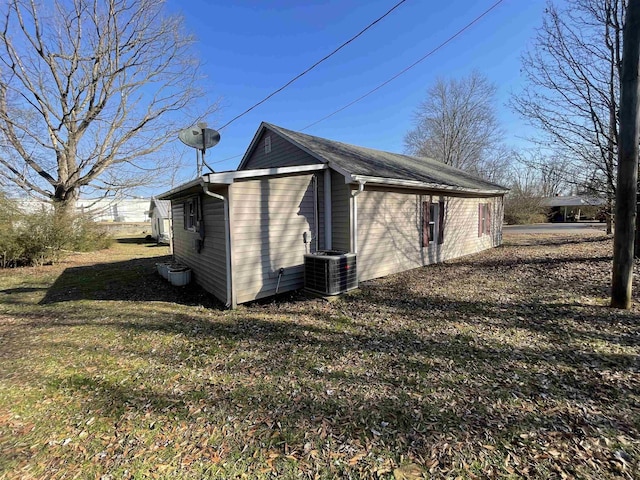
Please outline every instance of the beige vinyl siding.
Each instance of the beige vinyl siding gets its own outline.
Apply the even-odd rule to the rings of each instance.
[[[313,242],[305,244],[303,240],[304,231],[315,236],[313,178],[312,174],[284,177],[272,177],[235,183],[231,187],[232,195],[233,279],[235,299],[238,304],[274,294],[276,289],[280,267],[285,269],[277,291],[284,292],[303,287],[304,283],[303,262],[305,253],[315,250]]]
[[[350,206],[351,190],[349,185],[345,184],[345,180],[344,176],[332,170],[331,172],[332,206],[332,249],[345,251],[347,252],[351,251],[351,237]]]
[[[502,213],[502,201],[500,197],[478,198],[445,197],[384,191],[365,191],[357,197],[358,207],[358,254],[357,261],[359,281],[362,281],[474,253],[501,244]],[[430,200],[437,203],[442,197],[445,202],[444,233],[444,243],[431,242],[428,247],[422,248],[421,244],[422,214],[422,201]],[[491,235],[478,236],[478,203],[491,203]]]
[[[254,151],[242,170],[287,166],[310,165],[321,163],[317,159],[284,139],[277,134],[269,130],[265,130],[258,140]],[[271,152],[265,153],[265,136],[271,136]]]
[[[226,302],[227,289],[226,282],[226,258],[224,212],[224,201],[201,195],[205,233],[204,243],[199,254],[194,246],[194,241],[199,238],[197,233],[183,229],[184,222],[183,199],[172,201],[172,214],[174,230],[173,246],[175,260],[191,268],[192,272],[192,281],[198,284],[222,302]]]
[[[357,204],[358,240],[357,262],[358,276],[361,281],[417,267],[427,263],[422,257],[420,228],[420,196],[380,191],[365,191],[356,197]]]
[[[447,197],[448,206],[445,216],[445,236],[439,257],[441,261],[475,253],[501,244],[502,218],[502,197],[478,198]],[[489,203],[491,211],[491,234],[478,235],[479,210],[478,205],[482,203]]]

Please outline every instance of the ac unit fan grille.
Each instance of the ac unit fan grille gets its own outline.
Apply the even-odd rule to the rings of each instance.
[[[330,256],[323,252],[318,252],[318,254],[306,254],[304,259],[305,271],[305,289],[326,295],[334,295],[342,293],[358,287],[356,263],[356,255],[351,253],[333,254],[337,252],[331,252]]]

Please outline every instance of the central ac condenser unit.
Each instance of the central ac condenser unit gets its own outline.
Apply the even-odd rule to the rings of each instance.
[[[325,295],[336,295],[358,287],[358,283],[356,265],[356,254],[330,250],[332,251],[321,251],[314,253],[304,255],[305,289]]]

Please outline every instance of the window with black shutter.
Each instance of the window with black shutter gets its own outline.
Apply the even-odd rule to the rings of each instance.
[[[444,241],[444,201],[436,202],[424,201],[422,204],[422,247],[428,247],[430,243],[435,242],[441,245]]]

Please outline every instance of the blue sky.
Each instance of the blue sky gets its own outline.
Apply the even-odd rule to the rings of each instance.
[[[170,13],[182,13],[186,29],[197,36],[196,50],[203,62],[210,96],[201,100],[211,102],[219,98],[221,107],[216,116],[207,119],[209,127],[216,129],[276,89],[359,31],[394,5],[397,0],[376,0],[238,1],[168,0],[167,7]],[[496,0],[451,0],[445,1],[409,0],[348,46],[269,101],[222,130],[220,144],[207,152],[207,161],[218,171],[235,169],[240,159],[221,160],[244,153],[261,121],[267,121],[294,130],[299,130],[357,98],[417,60],[491,6]],[[535,30],[541,23],[546,0],[506,0],[470,29],[410,71],[357,104],[304,132],[310,134],[382,150],[403,152],[403,136],[412,126],[413,111],[437,77],[462,77],[476,68],[498,86],[497,111],[505,131],[505,141],[512,145],[522,145],[520,137],[528,132],[526,125],[505,106],[511,92],[520,88],[520,56],[533,39]],[[194,172],[184,172],[186,180],[195,176],[195,155],[186,147],[178,146],[193,160]]]

